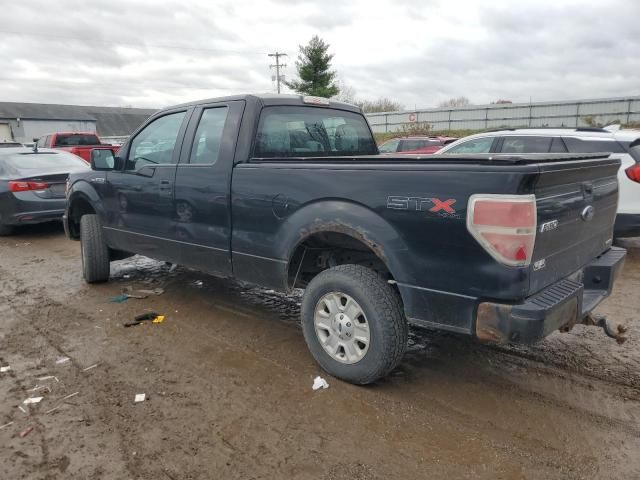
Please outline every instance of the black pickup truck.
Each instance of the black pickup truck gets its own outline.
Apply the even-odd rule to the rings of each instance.
[[[83,273],[87,282],[108,281],[111,261],[136,253],[280,291],[303,287],[302,322],[305,339],[317,362],[331,374],[354,383],[367,384],[385,375],[398,364],[406,350],[408,323],[476,336],[480,341],[533,343],[552,332],[589,320],[592,309],[609,294],[627,253],[611,244],[618,193],[616,175],[620,162],[603,155],[540,154],[536,155],[380,156],[368,123],[357,107],[316,97],[249,95],[206,100],[172,107],[154,114],[115,155],[109,150],[93,150],[91,172],[69,176],[65,228],[69,237],[81,241]]]

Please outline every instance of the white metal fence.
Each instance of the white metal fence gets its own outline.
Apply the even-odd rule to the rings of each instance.
[[[400,131],[404,125],[409,126],[417,123],[430,125],[433,131],[468,129],[476,130],[507,127],[575,127],[588,126],[593,122],[600,124],[606,124],[618,121],[624,124],[640,122],[640,96],[601,99],[570,101],[477,105],[458,107],[425,109],[408,111],[366,114],[375,133]]]

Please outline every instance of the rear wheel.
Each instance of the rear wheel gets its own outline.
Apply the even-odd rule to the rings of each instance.
[[[342,265],[323,271],[311,280],[305,291],[302,304],[302,322],[305,339],[314,358],[326,371],[334,376],[355,384],[368,384],[382,378],[398,365],[404,355],[407,345],[408,327],[398,294],[384,279],[371,269],[358,265]]]
[[[9,225],[6,225],[0,224],[0,236],[4,236],[11,235],[13,232],[13,227]]]
[[[86,214],[81,217],[80,226],[81,256],[82,260],[83,276],[86,282],[91,283],[103,282],[107,281],[109,277],[110,267],[109,250],[104,240],[100,221],[97,215],[93,214]]]

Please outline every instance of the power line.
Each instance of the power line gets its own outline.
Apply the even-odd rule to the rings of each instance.
[[[280,94],[281,90],[280,83],[281,85],[281,79],[285,76],[280,74],[280,68],[286,67],[286,64],[280,64],[280,57],[288,56],[287,54],[278,52],[273,53],[269,53],[268,56],[271,57],[275,57],[275,61],[276,61],[275,65],[271,64],[270,68],[276,67],[276,75],[277,93]]]
[[[68,40],[78,40],[84,43],[95,43],[107,45],[119,45],[136,47],[141,48],[150,48],[171,49],[193,51],[244,54],[242,55],[264,55],[268,52],[248,51],[214,48],[194,47],[171,44],[164,44],[142,43],[107,40],[96,39],[96,38],[67,35],[14,31],[8,30],[0,30],[0,34],[5,34],[21,36],[49,38]]]

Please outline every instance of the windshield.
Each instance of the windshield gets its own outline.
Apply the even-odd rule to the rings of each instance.
[[[63,172],[74,172],[90,169],[86,162],[77,156],[63,152],[51,153],[30,153],[18,153],[5,156],[0,156],[0,171],[4,174],[26,176]]]
[[[56,139],[55,146],[83,146],[100,145],[100,141],[96,135],[88,134],[57,134]]]
[[[365,118],[361,115],[353,112],[323,108],[279,106],[264,108],[261,114],[253,157],[262,158],[289,157],[306,157],[368,155],[378,154],[377,148]]]

